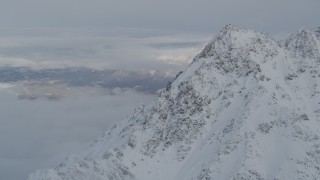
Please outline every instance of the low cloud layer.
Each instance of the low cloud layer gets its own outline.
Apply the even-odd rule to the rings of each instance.
[[[173,32],[159,32],[159,30],[145,29],[138,30],[136,29],[121,29],[117,32],[112,29],[103,29],[53,28],[0,28],[0,66],[26,66],[38,69],[48,68],[77,67],[84,67],[100,69],[108,68],[109,69],[127,69],[131,70],[152,69],[163,71],[168,71],[186,66],[191,60],[201,49],[210,38],[211,35],[187,34],[177,34]]]
[[[126,91],[114,90],[112,95],[96,96],[76,97],[65,99],[61,101],[49,101],[40,99],[35,101],[18,100],[16,97],[3,91],[0,91],[0,97],[1,101],[0,106],[1,112],[0,141],[1,145],[0,152],[0,179],[23,179],[30,173],[37,169],[53,167],[57,166],[66,156],[80,151],[115,123],[121,120],[140,103],[148,103],[154,100],[155,96],[138,93],[134,91]]]

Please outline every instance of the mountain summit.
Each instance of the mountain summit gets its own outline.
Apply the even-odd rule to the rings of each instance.
[[[52,179],[56,180],[75,179],[128,179],[147,180],[154,179],[165,180],[188,179],[293,179],[316,179],[320,177],[320,55],[320,48],[319,29],[314,30],[302,29],[290,36],[284,46],[265,34],[231,25],[227,25],[194,59],[187,69],[178,75],[175,80],[159,93],[159,100],[148,106],[140,106],[125,120],[119,123],[97,140],[86,150],[67,159],[54,169],[44,170],[39,170],[29,176],[29,180]]]

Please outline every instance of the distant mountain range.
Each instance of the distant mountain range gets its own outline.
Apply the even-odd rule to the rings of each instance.
[[[51,69],[35,70],[24,67],[0,67],[0,83],[15,85],[20,87],[20,92],[19,97],[23,99],[35,99],[39,97],[46,97],[50,99],[53,99],[66,95],[67,88],[90,88],[111,89],[115,88],[134,89],[146,93],[154,93],[158,90],[165,87],[168,82],[175,78],[173,74],[150,70],[142,71],[112,70],[98,70],[86,68],[73,68]]]

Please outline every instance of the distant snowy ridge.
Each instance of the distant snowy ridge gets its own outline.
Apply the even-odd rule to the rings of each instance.
[[[228,24],[221,31],[217,37],[200,52],[186,70],[177,76],[175,80],[160,92],[158,100],[149,106],[140,106],[126,119],[99,138],[87,149],[67,159],[54,169],[44,170],[39,170],[29,176],[28,180],[111,179],[163,180],[190,179],[197,179],[202,180],[215,179],[316,179],[320,177],[320,50],[319,29],[311,30],[304,28],[291,35],[283,46],[267,35]]]

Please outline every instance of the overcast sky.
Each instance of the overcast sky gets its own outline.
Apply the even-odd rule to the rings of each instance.
[[[159,1],[147,0],[132,0],[128,1],[110,0],[8,0],[1,0],[0,13],[0,26],[51,27],[125,27],[173,29],[179,31],[213,32],[219,29],[223,26],[229,23],[236,24],[269,32],[287,31],[291,31],[305,25],[308,26],[319,26],[318,18],[320,14],[319,10],[320,4],[320,0],[199,0],[163,0]]]

